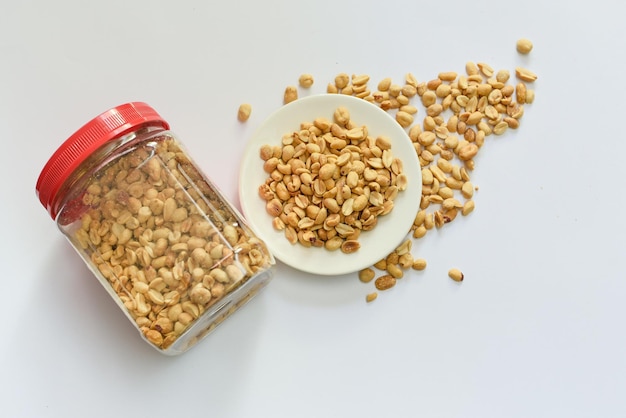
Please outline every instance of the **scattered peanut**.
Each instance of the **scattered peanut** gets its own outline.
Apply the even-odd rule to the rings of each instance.
[[[533,82],[537,79],[537,75],[531,71],[527,69],[520,67],[516,67],[515,72],[517,77],[522,80],[528,82]]]
[[[348,74],[344,73],[339,73],[335,78],[335,84],[336,88],[340,90],[343,89],[347,87],[350,80],[350,78]]]
[[[378,294],[377,292],[373,292],[366,295],[366,302],[368,303],[372,302],[377,298]]]
[[[396,278],[395,278],[389,274],[378,277],[375,281],[375,287],[379,290],[384,291],[382,290],[387,290],[395,286],[396,282]]]
[[[522,38],[517,41],[516,46],[517,51],[522,54],[526,54],[530,53],[533,47],[533,46],[532,42],[528,39],[524,38]]]
[[[246,103],[239,105],[237,117],[239,121],[244,122],[248,120],[250,116],[251,112],[251,105]]]
[[[412,124],[414,119],[411,113],[404,111],[398,111],[396,114],[396,119],[401,126],[406,128]]]
[[[299,85],[304,88],[309,88],[313,85],[314,81],[313,75],[309,74],[302,74],[299,78]]]
[[[402,278],[404,274],[402,270],[397,264],[387,263],[387,272],[393,277],[397,279]]]
[[[414,261],[412,268],[419,271],[423,270],[427,267],[427,263],[425,259],[419,258]]]
[[[296,100],[297,100],[298,96],[297,88],[294,86],[289,86],[285,88],[284,97],[284,104],[287,104]]]
[[[364,283],[368,283],[375,278],[375,274],[374,270],[370,268],[367,268],[362,270],[359,273],[359,279]]]
[[[448,275],[451,279],[455,281],[460,282],[464,280],[464,276],[462,272],[459,269],[453,268],[448,271]]]
[[[473,200],[467,200],[464,204],[462,208],[461,212],[463,216],[467,216],[469,214],[474,210],[475,204]]]

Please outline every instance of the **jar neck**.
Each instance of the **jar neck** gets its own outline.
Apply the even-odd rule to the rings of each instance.
[[[86,208],[81,199],[86,182],[100,170],[112,161],[124,155],[140,144],[162,134],[167,131],[162,126],[146,125],[138,129],[108,141],[86,158],[63,183],[55,195],[51,206],[57,222],[63,225],[70,223],[74,220],[79,212],[83,212]]]

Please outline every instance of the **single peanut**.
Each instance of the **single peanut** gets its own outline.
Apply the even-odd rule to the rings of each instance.
[[[463,216],[467,216],[469,214],[474,210],[475,204],[473,200],[467,200],[464,204],[462,208],[461,212]]]
[[[516,43],[516,48],[518,52],[522,54],[526,54],[530,53],[533,48],[533,44],[530,40],[525,38],[520,38]]]
[[[411,113],[404,111],[398,111],[396,115],[396,119],[401,126],[405,128],[409,127],[413,122],[414,119]]]
[[[289,86],[285,88],[284,97],[284,104],[287,104],[297,100],[298,96],[297,88],[294,86]]]
[[[533,82],[537,79],[537,75],[533,72],[527,69],[520,67],[516,67],[515,72],[517,77],[522,80],[528,82]]]
[[[369,268],[367,268],[360,271],[359,272],[359,279],[364,283],[369,283],[375,277],[375,273],[373,269]]]
[[[373,292],[366,295],[366,302],[368,303],[372,302],[377,298],[378,294],[377,292]]]
[[[469,174],[475,165],[474,158],[490,134],[501,135],[509,129],[518,129],[524,110],[523,105],[534,101],[534,91],[524,85],[538,78],[532,71],[519,67],[515,69],[515,75],[521,82],[516,85],[509,84],[510,74],[508,70],[495,70],[485,62],[467,62],[465,68],[467,75],[459,75],[455,72],[440,72],[436,78],[426,82],[419,82],[408,72],[404,85],[393,83],[391,78],[384,78],[377,85],[377,91],[370,93],[367,89],[368,76],[339,74],[328,89],[363,98],[379,105],[385,111],[395,111],[395,118],[402,127],[409,128],[408,133],[422,167],[422,193],[419,210],[411,228],[413,239],[423,238],[428,230],[441,227],[455,219],[458,213],[467,217],[474,209],[473,195],[476,189],[470,181]],[[352,163],[347,152],[332,160],[341,162],[336,169],[324,168],[327,161],[321,164],[318,171],[329,189],[316,186],[320,196],[332,189],[337,198],[323,199],[329,203],[327,216],[334,216],[330,222],[322,221],[325,228],[332,223],[338,227],[336,239],[347,236],[353,228],[341,221],[339,217],[351,216],[354,211],[368,210],[363,196],[355,196],[353,190],[360,190],[359,181],[374,182],[376,188],[385,182],[374,171],[390,166],[392,160],[381,153],[388,148],[386,142],[370,139],[372,146],[363,176],[348,175]],[[408,250],[399,255],[395,252],[373,266],[387,272],[374,282],[379,291],[395,286],[395,280],[401,278],[405,268],[426,269],[425,259],[414,259]],[[331,149],[344,149],[352,141],[364,140],[367,136],[347,116],[334,120],[341,132],[337,128],[331,133],[349,142],[341,144],[333,139],[327,139],[325,146]],[[416,95],[427,110],[422,123],[413,123],[418,109],[410,102]],[[517,41],[518,52],[525,54],[532,50],[532,43],[525,38]],[[374,269],[364,269],[359,272],[359,279],[367,283],[374,279]],[[455,268],[448,273],[453,280],[463,281],[463,273]],[[379,192],[369,191],[371,201],[381,203]],[[345,176],[338,189],[336,183],[336,171]],[[368,302],[376,298],[377,292],[365,296]],[[347,195],[341,192],[342,187],[348,187]],[[461,165],[454,164],[455,159],[461,160]],[[402,184],[407,180],[404,174]]]
[[[273,228],[283,231],[287,240],[292,244],[298,243],[306,247],[323,247],[330,251],[340,250],[347,254],[357,252],[361,245],[358,239],[361,231],[367,231],[375,227],[378,216],[386,215],[393,210],[393,201],[401,191],[406,189],[409,181],[402,169],[402,161],[391,153],[391,141],[384,136],[370,137],[366,126],[354,124],[346,107],[337,107],[334,112],[332,121],[323,117],[318,117],[312,122],[303,122],[300,130],[284,135],[277,153],[274,147],[262,146],[260,154],[264,160],[263,169],[269,175],[264,184],[259,187],[259,196],[266,201],[266,211],[272,218]],[[367,80],[367,76],[355,76],[352,80],[362,86]],[[351,152],[342,152],[349,148]]]
[[[455,281],[460,282],[464,280],[464,275],[459,269],[453,268],[448,271],[448,275],[451,279]]]
[[[343,89],[347,87],[350,80],[350,78],[348,74],[344,73],[339,73],[335,78],[335,86],[339,89]]]
[[[252,109],[250,104],[246,103],[239,105],[238,113],[237,116],[239,121],[244,122],[248,120],[250,116],[251,112]]]
[[[412,268],[419,271],[423,270],[427,267],[427,263],[425,259],[419,258],[414,260]]]
[[[382,290],[387,290],[395,286],[396,282],[396,278],[395,278],[389,274],[378,277],[375,281],[375,287],[379,290],[384,291]]]

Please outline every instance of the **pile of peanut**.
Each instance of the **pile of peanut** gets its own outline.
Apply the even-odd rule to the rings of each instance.
[[[505,69],[495,71],[489,64],[482,62],[466,62],[464,75],[452,71],[439,73],[437,77],[428,81],[418,81],[413,74],[407,73],[403,83],[394,83],[391,78],[385,78],[378,83],[375,89],[368,86],[369,75],[340,73],[326,88],[326,93],[352,95],[377,105],[382,109],[395,115],[397,122],[407,130],[421,164],[423,185],[420,209],[415,218],[410,232],[415,239],[423,238],[433,228],[439,229],[455,220],[459,214],[465,216],[471,213],[475,206],[473,195],[478,188],[471,183],[470,174],[475,167],[475,158],[488,136],[505,134],[509,129],[517,129],[524,114],[524,106],[533,102],[535,95],[529,85],[537,79],[537,75],[529,69],[517,67],[514,72],[517,82],[511,84],[511,73]],[[375,279],[375,285],[378,290],[391,289],[406,269],[424,270],[427,262],[422,259],[414,259],[410,252],[411,240],[406,240],[393,252],[372,266],[359,272],[359,279],[367,284],[377,276],[376,269],[384,273]],[[529,39],[519,39],[516,44],[517,51],[524,55],[531,52],[533,45]],[[287,86],[282,102],[288,103],[297,99],[297,87]],[[460,270],[453,268],[447,274],[454,281],[461,282],[465,277]],[[313,83],[313,76],[306,74],[300,77],[300,87],[309,88]],[[421,120],[417,120],[418,110],[416,103],[425,109],[425,115]],[[378,292],[372,292],[365,297],[368,302],[375,300]]]
[[[147,340],[160,349],[167,349],[208,310],[258,273],[267,269],[273,262],[263,243],[242,226],[237,216],[197,169],[172,137],[164,136],[138,146],[99,171],[99,175],[91,179],[81,203],[90,208],[81,218],[72,238],[110,285]],[[219,317],[200,332],[206,333],[224,318]],[[222,316],[231,314],[226,308]]]
[[[322,247],[332,251],[339,249],[345,253],[353,253],[361,247],[358,239],[361,232],[373,229],[378,221],[378,217],[392,212],[394,200],[399,193],[407,188],[407,177],[402,171],[402,161],[392,155],[390,140],[383,136],[371,137],[366,126],[355,124],[345,106],[335,109],[332,121],[320,116],[312,122],[301,123],[300,130],[283,135],[281,145],[264,145],[259,152],[264,162],[264,170],[268,175],[266,182],[259,187],[259,194],[266,202],[266,211],[273,219],[273,225],[276,230],[284,231],[286,239],[293,244],[298,243],[306,247]]]

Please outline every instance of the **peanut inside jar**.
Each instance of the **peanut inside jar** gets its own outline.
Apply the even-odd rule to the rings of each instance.
[[[101,276],[105,278],[113,293],[148,341],[158,348],[165,349],[172,345],[201,315],[260,271],[267,269],[273,262],[263,243],[248,230],[218,192],[207,181],[172,137],[163,134],[150,141],[143,141],[121,157],[101,168],[89,181],[84,194],[80,198],[86,209],[79,220],[74,223],[71,238]]]

